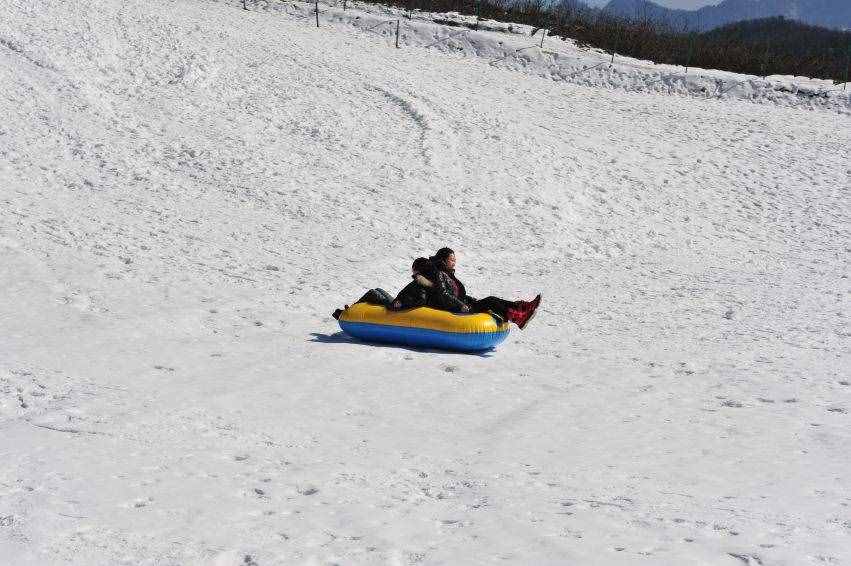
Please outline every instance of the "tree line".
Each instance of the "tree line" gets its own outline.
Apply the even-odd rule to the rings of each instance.
[[[629,19],[590,7],[578,0],[564,0],[557,4],[541,0],[371,0],[375,3],[392,5],[409,11],[450,12],[547,29],[550,36],[570,37],[581,45],[599,48],[611,53],[668,64],[715,69],[762,76],[775,74],[804,76],[832,80],[837,83],[847,82],[849,62],[851,55],[851,32],[827,29],[777,17],[739,22],[704,32],[696,32],[674,22],[653,20],[637,15]]]

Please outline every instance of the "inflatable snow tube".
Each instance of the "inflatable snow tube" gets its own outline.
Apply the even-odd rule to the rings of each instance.
[[[509,333],[509,323],[498,324],[490,314],[456,314],[426,307],[422,307],[400,311],[389,311],[385,307],[358,302],[347,309],[340,315],[339,322],[341,329],[351,336],[365,341],[397,344],[411,346],[471,352],[489,350],[505,340]]]

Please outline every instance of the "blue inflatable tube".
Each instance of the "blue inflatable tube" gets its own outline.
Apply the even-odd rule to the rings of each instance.
[[[508,323],[498,324],[490,314],[480,314],[459,315],[426,307],[422,307],[403,311],[389,311],[381,306],[358,303],[343,311],[339,319],[340,328],[346,333],[363,341],[405,345],[409,346],[471,352],[489,350],[505,340],[509,333]]]

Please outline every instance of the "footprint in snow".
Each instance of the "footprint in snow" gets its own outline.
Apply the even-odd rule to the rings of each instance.
[[[762,566],[763,562],[759,556],[751,554],[745,554],[729,553],[728,551],[728,555],[741,561],[745,564],[750,565],[754,564]]]
[[[132,508],[142,508],[147,506],[154,501],[154,498],[150,496],[146,498],[139,498],[135,499],[132,503]]]

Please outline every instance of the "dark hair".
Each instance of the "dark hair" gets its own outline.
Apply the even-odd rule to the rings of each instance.
[[[420,257],[415,259],[412,265],[412,270],[419,272],[424,272],[428,271],[432,269],[432,265],[428,258]]]
[[[433,262],[436,261],[442,263],[444,263],[449,256],[454,254],[453,250],[447,247],[443,247],[437,251],[435,255],[430,258]]]

